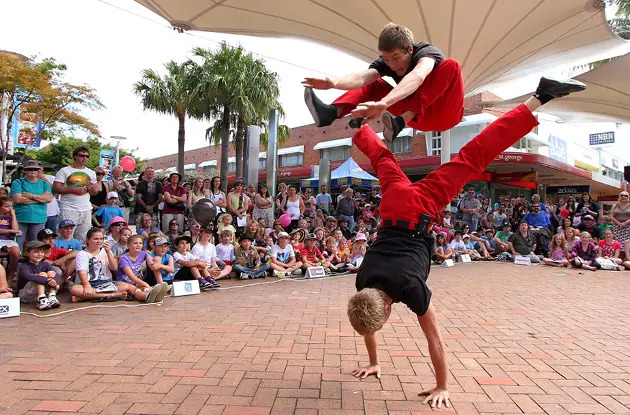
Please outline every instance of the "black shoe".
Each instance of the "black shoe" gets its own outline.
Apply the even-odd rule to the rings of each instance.
[[[348,123],[349,128],[353,128],[357,129],[361,127],[363,122],[364,118],[351,118]]]
[[[323,127],[332,124],[337,117],[337,106],[324,104],[315,94],[312,88],[305,88],[304,95],[305,102],[314,120],[317,127]]]
[[[404,119],[400,116],[394,117],[393,115],[386,111],[383,115],[381,120],[383,124],[383,133],[384,139],[388,142],[392,142],[405,127]]]
[[[540,100],[543,105],[552,99],[566,96],[571,93],[581,91],[587,88],[584,83],[571,79],[563,80],[559,80],[546,77],[542,77],[540,81],[534,97]]]

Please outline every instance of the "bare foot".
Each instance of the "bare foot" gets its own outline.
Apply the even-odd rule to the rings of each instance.
[[[71,297],[71,301],[75,303],[81,301],[81,299],[79,297],[73,296]]]

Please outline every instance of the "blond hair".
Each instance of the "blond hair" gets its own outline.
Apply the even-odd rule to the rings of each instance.
[[[558,234],[554,235],[551,241],[550,245],[551,251],[555,250],[558,246],[562,249],[566,249],[567,247],[567,241],[564,233],[556,233]],[[557,245],[556,239],[560,235],[562,240],[559,246],[558,243]]]
[[[409,29],[401,25],[389,22],[382,30],[379,36],[378,43],[378,50],[389,52],[398,49],[406,50],[411,46],[413,46],[414,41],[413,34]]]
[[[353,328],[360,334],[372,334],[381,329],[387,319],[386,310],[386,306],[384,298],[378,290],[373,288],[365,288],[354,295],[349,299],[347,313],[348,317]]]

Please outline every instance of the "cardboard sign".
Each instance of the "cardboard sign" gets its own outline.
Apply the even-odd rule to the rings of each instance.
[[[305,279],[307,279],[325,277],[326,275],[324,268],[321,266],[317,266],[315,267],[309,267],[305,275]]]
[[[469,254],[464,254],[460,255],[461,262],[465,263],[469,263],[472,262],[471,258]]]
[[[175,297],[182,296],[200,294],[199,284],[197,280],[192,280],[188,281],[177,281],[173,282],[172,286],[171,295]]]
[[[447,259],[440,265],[443,267],[453,267],[454,265],[454,261],[451,259]]]
[[[13,298],[5,299],[0,299],[0,318],[15,317],[20,316],[20,299],[17,297]]]
[[[516,255],[515,258],[514,263],[518,265],[522,265],[529,266],[531,265],[531,258],[528,256]]]

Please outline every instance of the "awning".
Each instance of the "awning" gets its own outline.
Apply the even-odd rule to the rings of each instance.
[[[216,166],[218,165],[218,161],[216,160],[207,160],[209,161],[205,161],[199,164],[199,167]]]
[[[184,166],[184,170],[192,170],[196,169],[196,163],[192,163],[190,164],[185,164]]]
[[[172,173],[177,172],[177,167],[170,167],[165,170],[166,173]]]
[[[397,138],[398,137],[406,136],[413,137],[413,128],[408,128],[410,127],[404,129],[398,134]],[[381,133],[377,133],[377,136],[381,139],[383,140],[384,138],[382,131]]]
[[[549,146],[549,145],[548,141],[547,141],[542,138],[537,134],[530,132],[524,137],[526,138],[537,143],[540,146]]]
[[[297,146],[284,148],[278,149],[277,154],[278,156],[296,153],[304,153],[304,147],[302,144],[301,146]]]
[[[229,157],[228,159],[228,163],[236,163],[236,157]]]
[[[498,118],[493,115],[488,113],[482,112],[483,113],[468,115],[463,117],[462,121],[453,128],[475,125],[491,123]]]
[[[352,137],[347,137],[349,138],[345,138],[327,141],[321,142],[315,145],[313,149],[316,150],[346,146],[352,146]]]

